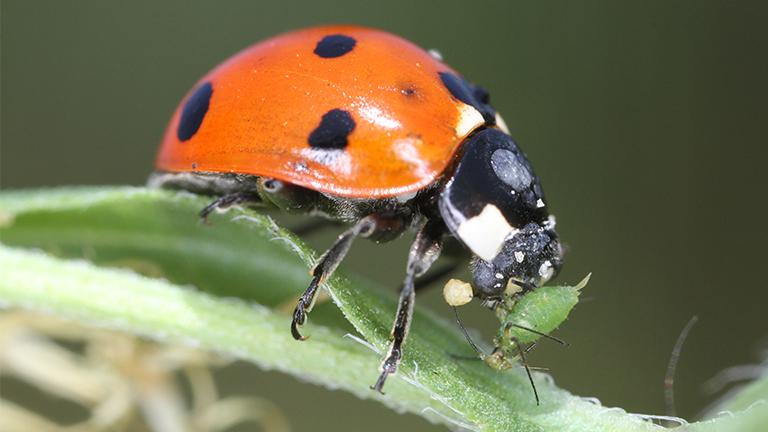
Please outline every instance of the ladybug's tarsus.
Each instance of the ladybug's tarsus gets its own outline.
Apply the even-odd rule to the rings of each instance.
[[[253,192],[235,192],[220,197],[215,200],[202,209],[199,213],[199,218],[203,224],[209,224],[208,219],[209,215],[214,211],[218,209],[226,209],[234,205],[248,202],[255,203],[261,202],[260,196]]]

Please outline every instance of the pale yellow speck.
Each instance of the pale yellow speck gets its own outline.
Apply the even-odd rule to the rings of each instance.
[[[445,285],[443,289],[443,296],[447,304],[451,306],[461,306],[470,302],[473,297],[472,289],[470,284],[457,279],[450,279]]]

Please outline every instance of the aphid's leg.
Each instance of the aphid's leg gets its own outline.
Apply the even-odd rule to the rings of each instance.
[[[307,339],[298,332],[298,327],[305,323],[307,313],[313,306],[319,286],[336,268],[341,262],[347,253],[355,237],[368,237],[375,233],[379,227],[381,220],[378,216],[371,215],[361,219],[353,226],[341,234],[334,243],[322,256],[312,272],[312,279],[308,287],[299,300],[294,310],[291,326],[291,333],[296,340]]]
[[[207,218],[215,209],[225,209],[237,204],[248,202],[256,203],[261,202],[261,199],[256,192],[234,192],[220,197],[215,200],[205,207],[199,212],[199,216],[202,222],[207,223],[208,222]]]
[[[381,366],[381,373],[376,382],[371,388],[381,393],[388,375],[396,373],[402,354],[403,345],[407,337],[413,310],[415,295],[414,279],[424,274],[439,256],[442,244],[442,235],[445,229],[441,222],[428,222],[417,234],[410,250],[406,271],[406,276],[400,292],[398,308],[391,333],[392,341],[389,351]]]
[[[526,350],[522,346],[522,345],[517,338],[512,338],[512,341],[516,346],[518,350],[521,362],[525,370],[534,394],[536,405],[540,405],[540,400],[538,394],[537,389],[534,382],[530,368],[527,362],[526,355]]]
[[[531,369],[528,364],[526,354],[535,345],[535,341],[530,347],[523,348],[523,345],[517,338],[510,335],[510,331],[512,327],[515,327],[530,331],[541,336],[551,337],[550,336],[532,329],[512,323],[506,323],[504,333],[514,344],[517,348],[521,363],[525,370],[533,391],[537,406],[541,403],[538,394],[534,381],[532,377]],[[564,342],[556,338],[552,337],[551,338],[559,342]]]

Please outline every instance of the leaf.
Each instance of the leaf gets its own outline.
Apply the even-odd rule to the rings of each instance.
[[[457,360],[449,355],[468,348],[453,325],[418,307],[400,372],[386,383],[386,397],[370,390],[381,356],[351,337],[344,337],[350,327],[331,313],[314,312],[305,330],[312,337],[306,342],[295,342],[287,329],[291,318],[280,305],[290,304],[309,282],[307,271],[316,256],[302,242],[264,215],[240,209],[212,217],[212,227],[200,226],[195,214],[207,201],[189,194],[134,188],[69,188],[52,190],[5,192],[0,195],[0,237],[7,246],[0,247],[0,302],[6,306],[42,311],[173,343],[185,343],[250,361],[267,369],[277,369],[330,388],[341,388],[365,399],[375,399],[398,411],[407,411],[450,426],[477,430],[554,431],[640,431],[660,429],[651,423],[617,408],[606,408],[558,389],[546,374],[535,374],[543,405],[536,406],[526,379],[520,370],[497,372],[478,362]],[[343,314],[375,351],[382,352],[387,348],[389,332],[396,305],[395,293],[365,281],[335,276],[324,285]],[[44,249],[47,254],[26,248]]]

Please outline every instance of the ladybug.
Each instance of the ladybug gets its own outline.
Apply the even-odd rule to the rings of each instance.
[[[337,269],[357,236],[383,243],[411,230],[416,232],[410,251],[393,326],[391,344],[373,388],[381,392],[387,377],[398,369],[411,320],[415,297],[416,279],[425,275],[442,250],[457,257],[472,255],[468,302],[474,296],[493,309],[511,287],[528,291],[542,285],[561,269],[563,251],[538,178],[492,105],[487,90],[468,81],[438,57],[402,38],[380,30],[347,25],[315,27],[286,33],[252,45],[215,68],[198,82],[174,113],[163,139],[149,184],[219,197],[200,212],[202,217],[232,205],[275,207],[288,212],[297,212],[351,224],[317,262],[308,287],[296,305],[290,329],[296,340],[305,339],[299,331],[323,281]]]

